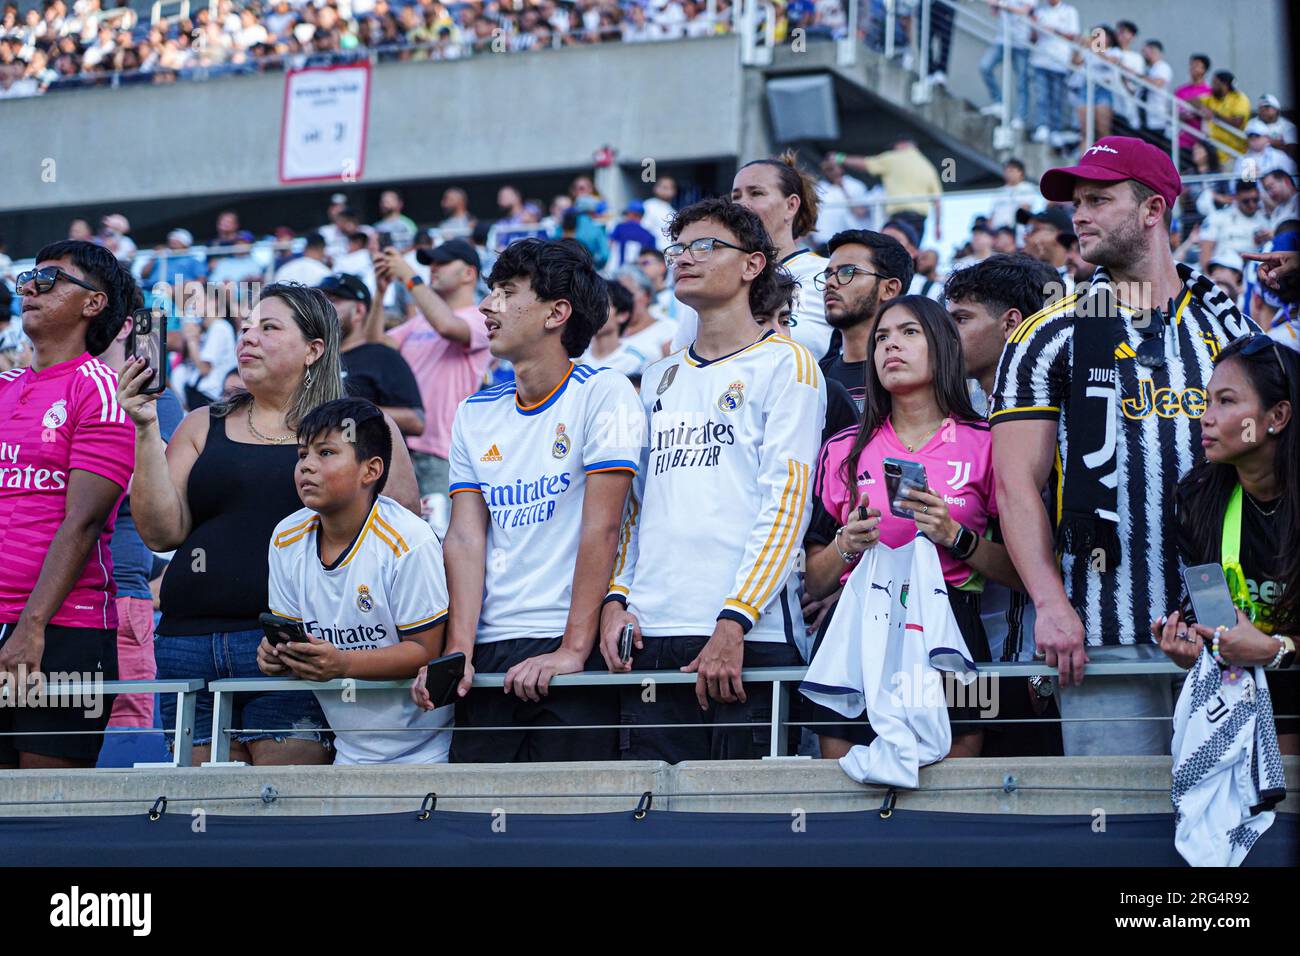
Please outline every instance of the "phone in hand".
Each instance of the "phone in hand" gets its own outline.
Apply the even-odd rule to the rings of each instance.
[[[269,613],[262,613],[259,618],[264,634],[271,645],[275,647],[291,642],[309,643],[309,639],[305,628],[301,622]]]
[[[377,238],[378,244],[378,249],[382,252],[387,249],[393,247],[394,243],[391,233],[384,231],[380,231]]]
[[[630,662],[632,658],[633,648],[634,624],[628,622],[624,627],[620,636],[618,649],[620,661],[625,664]]]
[[[456,698],[456,689],[464,677],[466,658],[462,652],[454,652],[431,661],[427,666],[425,686],[434,708],[445,706],[454,702]]]
[[[126,344],[126,359],[138,358],[143,360],[154,373],[145,386],[140,389],[142,394],[159,394],[165,389],[167,382],[167,317],[165,311],[154,306],[135,310],[128,320],[131,324]]]
[[[1187,568],[1183,572],[1184,581],[1196,622],[1212,630],[1220,626],[1230,628],[1236,625],[1236,609],[1222,567],[1217,564],[1204,564]]]
[[[891,513],[900,518],[913,519],[913,510],[902,506],[899,502],[906,499],[900,498],[907,490],[913,488],[924,491],[928,486],[927,478],[923,464],[918,462],[890,457],[883,460],[883,466]]]

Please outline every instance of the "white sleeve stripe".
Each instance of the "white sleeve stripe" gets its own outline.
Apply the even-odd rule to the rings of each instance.
[[[110,406],[110,420],[117,423],[125,423],[125,415],[116,398],[116,377],[112,370],[100,361],[96,361],[93,366],[93,370],[104,382]]]

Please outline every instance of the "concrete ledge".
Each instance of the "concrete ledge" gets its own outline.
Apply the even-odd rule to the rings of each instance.
[[[654,792],[656,809],[709,812],[841,812],[879,807],[886,788],[856,785],[833,761],[786,758],[760,761],[687,762],[674,766],[658,762],[604,762],[584,764],[466,765],[371,767],[192,768],[149,770],[8,771],[0,775],[0,816],[77,816],[145,813],[161,794],[167,797],[170,811],[188,814],[197,807],[215,815],[313,815],[415,812],[427,792],[438,794],[438,811],[490,812],[496,808],[531,813],[609,812],[633,808],[643,791]],[[902,809],[999,814],[1169,813],[1170,762],[1166,757],[952,759],[922,770],[920,790],[899,792],[896,805]],[[1285,757],[1288,798],[1279,809],[1300,813],[1300,757]],[[263,801],[265,787],[274,787],[275,798]],[[1003,789],[1008,774],[1015,780]]]

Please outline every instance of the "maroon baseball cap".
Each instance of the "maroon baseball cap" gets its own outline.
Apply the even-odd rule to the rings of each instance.
[[[1111,136],[1100,139],[1083,153],[1077,165],[1047,170],[1040,179],[1040,193],[1052,202],[1071,202],[1076,179],[1114,182],[1131,179],[1143,184],[1164,198],[1168,206],[1172,206],[1182,190],[1181,179],[1168,153],[1140,139],[1120,136]]]

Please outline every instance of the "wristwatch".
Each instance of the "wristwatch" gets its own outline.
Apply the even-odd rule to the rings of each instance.
[[[423,279],[419,274],[413,275],[405,281],[405,285],[409,292],[411,290],[416,286],[424,283]]]
[[[1032,689],[1039,699],[1047,699],[1054,695],[1055,689],[1054,682],[1050,676],[1040,675],[1036,675],[1029,678],[1029,682]]]
[[[971,530],[959,524],[959,530],[953,541],[948,547],[949,553],[958,560],[965,561],[973,554],[978,544],[979,536]]]

